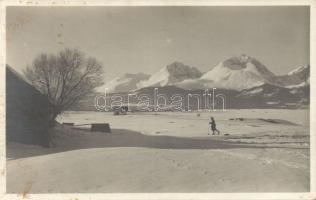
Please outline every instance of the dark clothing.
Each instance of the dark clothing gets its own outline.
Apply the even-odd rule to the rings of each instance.
[[[210,126],[211,124],[211,128],[214,136],[216,130],[217,134],[220,134],[220,132],[221,131],[217,130],[215,120],[212,119],[209,123]]]
[[[211,128],[212,130],[216,130],[216,125],[215,124],[211,124]]]
[[[211,128],[212,130],[216,130],[216,126],[215,121],[212,120],[212,121],[208,123],[211,124]]]

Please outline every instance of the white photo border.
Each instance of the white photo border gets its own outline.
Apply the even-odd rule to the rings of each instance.
[[[168,0],[90,0],[0,0],[0,66],[1,64],[0,73],[1,78],[0,91],[0,199],[11,200],[18,199],[47,200],[57,199],[64,200],[112,199],[133,200],[146,200],[163,199],[167,200],[176,199],[199,199],[203,200],[216,199],[239,200],[255,199],[259,200],[268,199],[288,200],[291,199],[316,199],[316,185],[315,181],[316,175],[315,171],[316,167],[315,157],[316,133],[316,72],[315,68],[316,64],[316,29],[316,0]],[[73,193],[29,194],[26,197],[21,194],[6,194],[6,175],[5,120],[5,76],[6,54],[6,7],[9,6],[310,6],[310,63],[311,67],[310,90],[310,192],[304,193],[101,193]]]

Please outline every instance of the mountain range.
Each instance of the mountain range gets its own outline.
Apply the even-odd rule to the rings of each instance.
[[[148,87],[154,87],[175,86],[187,90],[217,88],[240,91],[253,88],[264,84],[268,84],[280,87],[291,88],[309,85],[309,66],[307,65],[299,67],[284,75],[276,75],[256,59],[246,55],[242,55],[229,58],[221,62],[210,70],[204,73],[200,72],[196,67],[191,67],[180,62],[175,62],[162,68],[152,75],[147,75],[142,73],[136,74],[126,74],[111,81],[105,85],[109,92],[124,92],[133,91]]]
[[[309,106],[309,95],[310,65],[299,66],[285,75],[277,75],[270,71],[268,68],[255,58],[245,55],[241,55],[229,58],[219,63],[214,67],[208,71],[203,73],[198,70],[198,68],[189,66],[179,62],[175,62],[162,68],[155,73],[151,75],[141,73],[133,74],[125,74],[107,83],[104,87],[108,88],[109,95],[118,94],[126,95],[127,93],[138,94],[145,94],[153,97],[153,88],[158,88],[160,92],[166,95],[179,94],[184,96],[192,93],[202,95],[205,90],[215,88],[217,92],[227,96],[226,108],[299,108]],[[206,103],[201,100],[200,104]],[[192,105],[193,109],[197,105]],[[188,103],[186,99],[184,103]]]

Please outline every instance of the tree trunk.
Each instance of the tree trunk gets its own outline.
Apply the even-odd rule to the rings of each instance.
[[[50,121],[51,127],[54,127],[56,124],[56,120],[57,116],[61,113],[59,109],[54,108],[52,112],[51,119],[50,118],[51,123]]]

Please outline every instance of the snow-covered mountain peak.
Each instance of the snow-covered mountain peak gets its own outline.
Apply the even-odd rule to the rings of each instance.
[[[221,67],[230,68],[228,69],[235,70],[245,70],[250,71],[258,75],[265,76],[263,77],[267,78],[275,75],[270,71],[262,64],[257,60],[256,59],[251,57],[244,54],[243,54],[239,56],[235,56],[227,59],[221,63]]]
[[[193,67],[191,67],[180,62],[173,62],[173,63],[164,67],[154,74],[147,80],[142,81],[138,84],[138,88],[148,87],[153,86],[163,86],[170,85],[183,81],[183,80],[200,78],[202,74],[197,68]]]
[[[203,73],[202,78],[190,81],[185,80],[178,84],[178,86],[187,89],[191,89],[212,88],[214,87],[235,90],[239,90],[238,91],[258,86],[266,83],[273,84],[274,79],[275,75],[270,71],[262,64],[257,60],[249,56],[243,54],[243,55],[231,57],[221,62],[212,69],[204,74]]]
[[[201,78],[204,82],[206,81],[210,82],[206,85],[209,86],[219,87],[237,90],[241,90],[246,89],[266,83],[270,83],[275,75],[265,67],[265,66],[255,59],[249,56],[245,55],[238,56],[232,57],[221,62],[211,70],[204,74]]]
[[[239,70],[247,67],[247,63],[251,62],[250,61],[250,57],[245,55],[240,55],[242,56],[238,56],[232,57],[223,61],[221,66],[224,67],[228,68],[232,70]]]
[[[137,84],[141,81],[148,79],[151,76],[143,73],[138,73],[134,74],[130,73],[126,73],[122,75],[113,79],[105,84],[106,85],[102,87],[108,89],[108,92],[125,92],[137,89]]]
[[[302,65],[304,66],[299,66],[299,67],[289,72],[287,75],[291,76],[297,74],[301,73],[307,70],[309,70],[309,66],[307,65]]]
[[[201,77],[202,74],[197,68],[186,65],[180,62],[174,62],[171,64],[166,66],[166,69],[169,73],[172,76],[179,79],[193,79]]]

